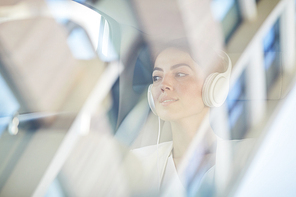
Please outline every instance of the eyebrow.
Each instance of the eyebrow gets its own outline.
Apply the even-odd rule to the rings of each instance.
[[[179,64],[178,64],[171,66],[170,70],[172,70],[182,66],[186,66],[190,68],[192,71],[193,69],[187,64],[181,63]],[[163,71],[163,69],[158,67],[156,67],[152,70],[155,71],[156,70]]]

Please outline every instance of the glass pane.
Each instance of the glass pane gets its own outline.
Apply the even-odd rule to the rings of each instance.
[[[0,137],[5,128],[6,129],[12,118],[18,110],[20,106],[18,102],[13,94],[5,81],[1,75],[0,73],[0,76],[0,120]]]
[[[237,0],[214,0],[211,2],[212,12],[216,20],[221,22],[222,26],[223,34],[224,32],[225,42],[227,43],[231,37],[231,36],[237,28],[241,22],[242,20]]]
[[[101,128],[96,129],[113,135],[107,114],[112,98],[107,96],[111,91],[112,84],[117,80],[120,69],[120,64],[113,64],[107,68],[107,63],[99,58],[95,50],[98,44],[99,32],[95,35],[96,47],[93,43],[92,34],[100,25],[100,20],[96,20],[99,13],[92,17],[97,25],[93,25],[89,30],[81,20],[75,20],[75,16],[81,19],[84,11],[74,13],[77,9],[77,3],[72,1],[52,1],[40,9],[37,15],[27,16],[16,19],[8,15],[8,21],[0,23],[0,136],[0,161],[1,165],[0,174],[0,196],[32,196],[39,184],[42,184],[42,177],[47,176],[49,166],[53,163],[55,167],[66,157],[65,153],[71,149],[71,144],[85,132],[89,132],[90,118],[94,118]],[[16,112],[19,120],[19,132],[15,135],[11,135],[5,130],[9,122]],[[59,196],[63,188],[58,180],[49,189],[48,196]],[[31,8],[38,5],[23,2],[20,11],[27,8]],[[48,6],[54,10],[52,15],[48,15],[48,9],[45,14],[41,11]],[[49,172],[49,176],[56,176],[59,172]],[[63,154],[57,161],[54,157]],[[14,9],[11,9],[11,16],[15,14]],[[18,189],[12,189],[11,184]],[[90,12],[94,11],[86,7]],[[29,180],[27,174],[31,174]],[[20,182],[23,186],[18,185]]]
[[[280,73],[281,60],[280,59],[280,39],[279,24],[279,20],[277,20],[277,21],[274,25],[268,32],[266,35],[263,40],[264,54],[264,65],[266,72],[266,77],[267,93],[276,80]]]
[[[223,21],[223,20],[229,11],[233,6],[235,2],[235,0],[212,0],[211,5],[212,11],[214,18],[218,21]]]
[[[247,109],[247,104],[245,100],[244,100],[246,95],[245,88],[246,90],[245,74],[245,70],[229,92],[229,94],[227,98],[228,114],[229,118],[229,126],[232,134],[232,138],[235,139],[242,139],[246,133],[246,132],[248,128]]]

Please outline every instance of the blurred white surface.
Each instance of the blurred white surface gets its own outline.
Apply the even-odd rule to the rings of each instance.
[[[287,196],[296,196],[296,189],[295,185],[296,181],[296,156],[295,152],[296,144],[296,134],[295,130],[296,126],[295,118],[296,114],[296,105],[295,101],[296,97],[296,85],[284,100],[282,100],[282,106],[279,106],[278,111],[271,124],[269,130],[261,144],[253,160],[241,181],[239,186],[233,196],[245,197],[243,196],[259,196],[263,197],[266,196],[270,197]]]

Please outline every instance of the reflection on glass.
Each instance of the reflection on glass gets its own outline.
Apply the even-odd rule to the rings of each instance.
[[[47,192],[44,197],[66,197],[66,195],[65,195],[62,187],[60,183],[58,178],[56,178],[49,187],[47,191]]]
[[[0,196],[32,196],[37,190],[47,197],[84,196],[159,196],[159,191],[166,196],[178,196],[178,191],[185,196],[226,196],[219,193],[223,184],[232,188],[234,184],[226,185],[232,169],[243,169],[246,156],[237,150],[249,151],[239,144],[244,141],[249,123],[247,117],[245,70],[238,78],[230,90],[226,105],[218,109],[223,109],[223,113],[216,116],[219,121],[216,128],[222,132],[231,130],[232,140],[220,138],[210,126],[208,113],[212,108],[205,107],[201,94],[204,80],[209,73],[203,73],[200,62],[193,60],[189,48],[167,47],[156,56],[156,65],[151,59],[149,39],[136,35],[130,47],[125,50],[127,40],[122,39],[125,46],[118,45],[122,53],[115,53],[114,46],[115,31],[120,36],[140,31],[134,27],[129,27],[125,24],[120,25],[122,32],[117,31],[109,18],[101,12],[104,16],[84,17],[95,22],[93,34],[86,27],[93,29],[88,25],[83,25],[65,15],[53,15],[55,18],[38,17],[0,24],[0,46],[6,49],[11,64],[7,61],[1,67],[13,68],[8,71],[24,99],[19,99],[19,94],[15,94],[14,89],[9,89],[11,82],[1,73],[4,79],[0,78]],[[42,119],[42,115],[58,113],[51,124],[33,129],[21,128],[19,134],[13,137],[3,130],[16,111],[22,106],[23,102],[32,105],[26,112],[35,112],[24,115],[22,120]],[[241,20],[237,0],[213,0],[213,8],[216,19],[222,23],[227,41]],[[264,39],[265,68],[270,78],[274,80],[278,69],[273,65],[277,60],[278,26],[274,26]],[[157,116],[151,113],[147,101],[147,84],[152,84],[152,95],[155,99]],[[100,106],[96,105],[96,97],[87,97],[93,93],[94,87],[99,87],[97,93],[106,97]],[[92,113],[83,113],[77,124],[72,124],[84,108],[93,109]],[[231,165],[235,154],[239,154],[239,165]],[[59,14],[67,12],[52,4],[53,11],[62,10]],[[125,65],[124,74],[115,65]],[[122,54],[122,59],[118,59],[118,54]],[[169,91],[172,85],[175,91]],[[158,116],[167,121],[158,120]],[[34,178],[28,180],[28,174]],[[86,131],[82,137],[81,130]],[[153,79],[151,75],[154,66]],[[13,193],[19,195],[4,195]],[[232,147],[234,140],[236,147]]]
[[[67,42],[72,53],[75,58],[79,59],[83,59],[88,60],[86,59],[91,59],[95,58],[95,55],[94,50],[90,42],[89,41],[88,35],[86,34],[85,30],[80,27],[73,29],[68,37]]]
[[[19,108],[20,107],[18,102],[11,91],[1,75],[0,73],[0,76],[0,119],[0,137],[2,133],[8,125]]]
[[[98,45],[97,52],[101,60],[108,62],[116,60],[118,57],[117,53],[115,51],[112,43],[113,43],[109,26],[108,21],[103,17],[101,17],[100,22],[100,31],[98,37]]]
[[[46,187],[39,191],[38,187],[43,184],[43,177],[47,177],[46,181],[51,182],[59,170],[67,154],[74,145],[76,139],[80,137],[83,123],[78,117],[82,110],[87,116],[97,109],[96,105],[97,99],[102,111],[108,108],[108,98],[104,104],[100,103],[109,91],[108,87],[112,85],[118,76],[119,70],[116,64],[105,69],[106,64],[97,57],[92,42],[90,34],[84,26],[77,23],[71,22],[72,18],[63,16],[54,18],[43,13],[41,8],[36,17],[34,13],[30,13],[20,20],[11,20],[0,24],[0,51],[1,59],[0,72],[0,151],[0,196],[32,196],[36,190],[41,192],[35,196],[44,196]],[[17,110],[20,114],[20,124],[19,133],[14,137],[3,131]],[[103,115],[93,119],[98,125],[95,130],[101,131],[104,135],[109,132],[108,119]],[[52,187],[49,191],[48,196],[58,196],[58,183],[54,181]],[[69,9],[51,4],[56,11],[61,10],[60,14],[67,14]],[[31,3],[22,2],[25,8],[31,8]],[[31,127],[31,123],[35,120],[38,126]],[[104,78],[103,83],[99,81],[100,77]],[[72,1],[54,1],[68,3]],[[98,39],[99,31],[96,35]],[[96,98],[101,96],[101,100]],[[85,103],[89,103],[85,108]],[[30,179],[27,178],[30,173]]]
[[[133,89],[136,93],[141,94],[145,91],[148,85],[152,83],[152,76],[151,78],[152,72],[152,66],[151,68],[152,63],[150,54],[149,47],[148,48],[147,44],[142,44],[144,45],[140,47],[139,52],[136,62],[133,75]]]
[[[236,0],[212,0],[212,1],[211,5],[214,18],[218,21],[222,21],[225,17],[226,15],[230,10],[233,5],[234,5],[235,1]]]
[[[211,4],[212,12],[213,15],[216,20],[221,22],[223,32],[224,34],[226,44],[230,39],[232,35],[238,27],[242,21],[242,19],[239,8],[238,1],[236,0],[212,0]]]
[[[245,72],[243,72],[232,88],[229,92],[229,94],[227,98],[228,116],[229,122],[229,127],[231,131],[233,140],[234,139],[241,139],[245,134],[248,128],[247,115],[246,101],[244,99],[246,95],[246,87],[245,76]]]
[[[76,22],[79,26],[83,27],[88,34],[90,38],[90,40],[92,44],[95,49],[98,47],[98,35],[100,31],[100,26],[101,14],[80,3],[73,1],[62,1],[50,0],[46,0],[49,10],[52,15],[51,17],[52,17],[57,21],[65,20],[69,20],[69,19]]]
[[[264,54],[264,66],[266,73],[266,80],[267,92],[268,92],[276,80],[280,73],[280,68],[281,64],[280,59],[280,35],[279,26],[280,24],[279,19],[277,21],[268,32],[264,38],[263,40]]]

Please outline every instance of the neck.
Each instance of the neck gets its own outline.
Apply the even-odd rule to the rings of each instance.
[[[177,121],[170,121],[172,131],[173,143],[173,155],[175,164],[177,168],[182,158],[185,154],[187,149],[196,133],[202,122],[203,121],[209,121],[209,118],[205,118],[208,114],[209,108],[204,108],[201,112],[192,116],[187,117]]]

